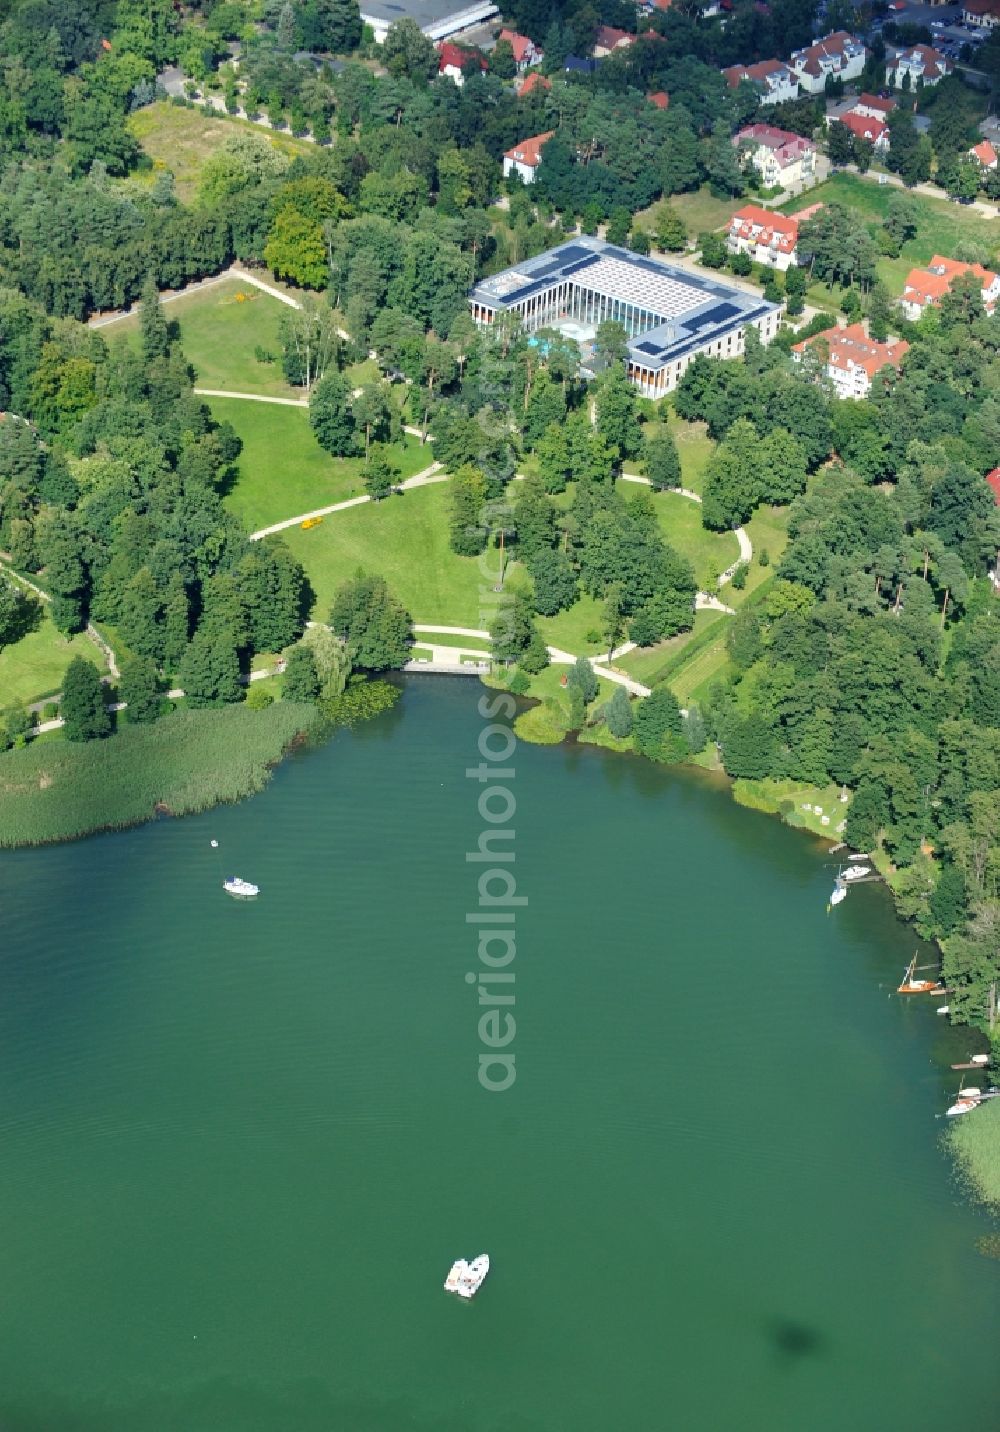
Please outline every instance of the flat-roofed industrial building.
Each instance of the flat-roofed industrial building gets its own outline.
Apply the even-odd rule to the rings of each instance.
[[[752,324],[765,345],[776,335],[782,308],[709,275],[632,253],[593,237],[576,238],[479,282],[469,296],[471,315],[479,326],[490,326],[503,311],[519,314],[526,332],[545,327],[563,330],[581,344],[585,365],[598,325],[607,320],[620,321],[628,335],[628,376],[645,395],[657,397],[674,389],[687,366],[698,353],[729,359],[743,354],[745,329]]]
[[[429,38],[436,41],[448,39],[498,16],[498,6],[490,0],[469,0],[464,4],[459,0],[361,0],[361,20],[372,27],[376,41],[383,44],[390,24],[405,18],[412,18]]]

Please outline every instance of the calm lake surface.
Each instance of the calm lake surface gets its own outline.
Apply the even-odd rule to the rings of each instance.
[[[832,873],[819,843],[738,806],[711,779],[589,749],[519,747],[516,753],[518,911],[516,1086],[498,1095],[479,1087],[474,928],[478,868],[463,861],[482,828],[466,767],[478,763],[478,683],[425,677],[410,681],[395,713],[283,765],[265,794],[244,805],[67,846],[0,856],[0,1427],[3,1432],[888,1432],[996,1425],[997,1268],[973,1249],[989,1223],[960,1196],[938,1141],[953,1075],[940,1069],[968,1047],[925,1002],[888,996],[915,946],[879,887],[860,888],[828,916]],[[473,1304],[449,1298],[440,1287],[452,1259],[486,1250],[494,1270]],[[220,879],[235,871],[263,886],[255,904],[227,900]]]

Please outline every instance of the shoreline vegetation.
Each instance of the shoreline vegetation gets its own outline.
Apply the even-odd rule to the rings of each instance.
[[[314,705],[281,700],[259,711],[242,704],[211,710],[178,710],[149,725],[126,725],[106,740],[77,743],[40,741],[4,754],[0,777],[0,846],[7,849],[55,843],[134,826],[163,814],[180,816],[197,813],[259,793],[268,783],[272,769],[292,747],[318,724],[321,715]]]

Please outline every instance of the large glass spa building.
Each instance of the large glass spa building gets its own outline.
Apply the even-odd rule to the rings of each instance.
[[[477,325],[488,326],[504,311],[519,314],[526,332],[545,327],[563,331],[580,343],[585,363],[599,323],[610,320],[621,322],[628,336],[628,375],[644,394],[655,397],[671,391],[697,353],[728,359],[742,354],[746,327],[753,324],[765,345],[776,335],[781,309],[752,293],[735,288],[708,274],[631,253],[594,237],[579,237],[481,281],[470,293],[470,310]]]

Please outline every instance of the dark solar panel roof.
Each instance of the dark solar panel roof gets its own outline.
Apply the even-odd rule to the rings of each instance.
[[[707,327],[714,327],[743,312],[738,306],[730,302],[723,302],[704,312],[683,320],[685,327],[694,334]]]

